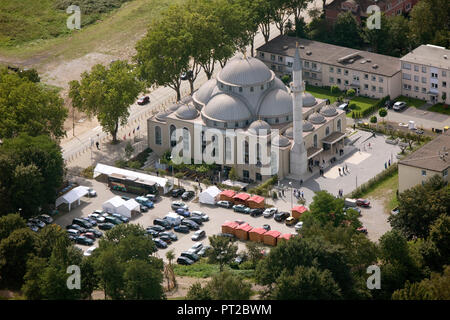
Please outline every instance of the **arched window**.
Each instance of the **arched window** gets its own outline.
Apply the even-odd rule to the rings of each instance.
[[[189,130],[185,127],[183,129],[183,150],[187,152],[189,152],[190,148],[190,134]]]
[[[257,164],[260,164],[261,162],[261,147],[259,143],[257,143],[256,147],[257,153],[256,158]]]
[[[314,146],[316,149],[318,145],[318,141],[316,140],[318,140],[317,135],[316,133],[314,136]]]
[[[174,125],[170,125],[169,133],[170,139],[170,143],[171,147],[174,147],[176,144],[176,133],[175,135],[176,127]]]
[[[274,175],[279,173],[278,170],[278,162],[277,153],[275,152],[271,152],[271,164],[270,162],[271,168],[271,174]]]
[[[157,145],[161,145],[162,143],[161,128],[159,126],[155,126],[155,144]]]
[[[326,130],[325,135],[328,136],[330,132],[330,131],[329,127],[326,127]]]
[[[231,140],[228,136],[225,140],[225,150],[226,160],[231,160]]]
[[[338,119],[337,124],[337,131],[340,132],[341,132],[341,121],[342,120]]]
[[[249,164],[249,145],[248,141],[245,140],[244,143],[244,158],[245,164]]]

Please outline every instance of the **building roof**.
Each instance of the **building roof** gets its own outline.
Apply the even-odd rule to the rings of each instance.
[[[270,117],[288,115],[292,114],[293,108],[292,98],[289,93],[281,89],[277,88],[276,89],[270,90],[265,96],[261,103],[258,111],[258,115],[262,117]]]
[[[330,144],[334,144],[335,143],[344,137],[345,137],[345,133],[339,132],[334,132],[332,133],[323,139],[322,138],[322,142]]]
[[[285,56],[294,57],[296,45],[296,41],[300,43],[299,52],[302,60],[314,61],[344,68],[386,76],[392,76],[401,70],[399,58],[343,47],[316,41],[283,35],[280,35],[258,48],[256,50]]]
[[[446,69],[450,69],[450,50],[446,49],[447,48],[426,44],[428,45],[422,45],[412,51],[406,55],[401,58],[401,61],[409,62],[419,64],[441,68]]]
[[[262,228],[254,228],[249,232],[252,233],[257,233],[261,235],[266,233],[267,232],[266,229]]]
[[[266,82],[270,80],[273,76],[273,72],[262,62],[258,59],[251,57],[246,57],[238,56],[228,62],[225,66],[219,73],[217,77],[220,81],[229,84],[241,86],[249,86],[261,84]]]
[[[296,206],[292,208],[292,211],[295,211],[299,213],[303,213],[309,210],[304,206]]]
[[[247,200],[250,201],[258,203],[263,203],[265,200],[265,198],[261,196],[257,195],[253,195],[250,199]]]
[[[78,186],[71,190],[65,194],[57,198],[56,203],[56,207],[63,203],[70,204],[78,200],[87,194],[88,194],[88,190],[89,188],[85,186]]]
[[[419,149],[409,155],[405,158],[399,161],[399,164],[404,165],[425,169],[433,171],[441,172],[450,167],[450,134],[442,134],[433,140],[423,146]],[[448,154],[447,156],[443,156],[446,151]]]
[[[103,205],[104,206],[108,204],[111,204],[113,207],[117,208],[125,204],[126,201],[119,196],[116,196],[104,202]]]
[[[189,120],[197,118],[199,114],[198,110],[193,106],[186,105],[182,105],[175,113],[175,114],[178,118],[183,119]]]
[[[237,193],[233,190],[225,190],[221,192],[220,195],[223,195],[231,198],[232,197]]]
[[[271,126],[266,122],[262,120],[256,120],[252,122],[248,128],[247,131],[251,131],[251,133],[257,135],[262,134],[266,134],[264,135],[270,134]],[[263,133],[262,130],[265,130]]]
[[[244,223],[235,228],[238,230],[243,230],[248,232],[252,230],[254,228],[247,223]]]
[[[275,230],[271,230],[266,232],[265,231],[264,236],[270,236],[274,238],[278,238],[281,234],[281,232]]]
[[[215,120],[226,121],[239,121],[251,119],[252,115],[245,103],[239,98],[235,95],[226,94],[222,93],[214,96],[211,99],[203,110],[203,114],[210,118]]]
[[[250,198],[250,195],[246,193],[240,193],[234,196],[233,197],[233,198],[243,200],[241,201],[245,201]]]
[[[238,227],[239,225],[239,224],[233,221],[226,221],[221,225],[224,226],[225,226],[233,228],[233,229]]]
[[[278,237],[278,239],[283,238],[281,239],[289,240],[293,235],[289,233],[285,233],[287,234],[283,234]]]

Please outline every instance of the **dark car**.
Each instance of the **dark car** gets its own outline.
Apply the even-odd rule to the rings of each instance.
[[[158,237],[160,233],[160,232],[157,231],[153,229],[146,229],[146,233],[147,235],[151,235],[153,237]]]
[[[265,224],[261,227],[267,231],[270,231],[271,229],[270,225],[266,224]]]
[[[181,196],[182,200],[189,200],[195,196],[195,192],[193,191],[188,191],[184,192]]]
[[[257,208],[253,208],[255,209],[251,209],[250,212],[250,216],[254,217],[261,216],[263,213],[263,209]]]
[[[388,109],[392,109],[393,105],[394,105],[394,101],[390,100],[387,100],[385,103],[384,107]]]
[[[53,218],[48,215],[44,214],[41,215],[37,217],[37,218],[42,221],[46,224],[51,224],[53,222]]]
[[[189,219],[183,219],[183,222],[182,220],[181,225],[185,225],[186,226],[191,230],[199,230],[199,225],[193,221]]]
[[[360,199],[362,198],[356,200],[356,204],[359,206],[366,207],[370,207],[370,201],[367,199]]]
[[[182,216],[185,217],[190,217],[190,215],[191,215],[189,211],[188,211],[184,209],[180,208],[175,210],[177,214]]]
[[[367,235],[368,233],[367,229],[364,227],[359,227],[357,230],[357,231]]]
[[[130,200],[132,198],[125,196],[121,196],[122,199],[126,201]]]
[[[30,219],[29,218],[28,222],[33,224],[40,228],[43,228],[47,225],[44,222],[38,219],[34,218]]]
[[[89,222],[79,218],[74,218],[72,222],[72,224],[75,224],[87,229],[90,228],[91,228],[94,226]]]
[[[203,222],[209,221],[209,216],[204,213],[200,211],[192,211],[191,214],[191,218],[192,216],[201,217]]]
[[[93,226],[97,226],[97,221],[94,219],[87,217],[86,217],[81,218],[85,221],[86,221],[92,225]]]
[[[153,239],[153,241],[155,244],[157,248],[165,249],[168,246],[167,243],[160,239]]]
[[[171,225],[169,221],[162,219],[154,219],[153,222],[154,225],[158,225],[163,227],[167,230],[171,229],[172,226]]]
[[[274,220],[279,222],[283,221],[289,217],[290,215],[290,213],[288,212],[280,212],[274,215]]]
[[[108,222],[113,224],[116,225],[122,224],[123,222],[119,219],[115,217],[111,216],[107,216],[106,218],[105,216],[105,222]]]
[[[185,233],[189,233],[189,229],[190,230],[188,226],[184,225],[177,225],[179,226],[175,226],[174,229],[175,232]]]
[[[191,217],[189,217],[189,220],[191,220],[198,224],[199,226],[203,225],[203,221],[202,217],[194,216],[191,215]]]
[[[73,229],[77,230],[81,233],[85,233],[86,232],[86,228],[84,228],[78,225],[74,224],[66,226],[67,231],[69,229]]]
[[[183,188],[179,188],[177,189],[173,189],[171,193],[171,196],[175,198],[179,197],[180,196],[184,193],[185,193],[186,190]]]
[[[150,100],[149,96],[144,96],[140,98],[139,98],[137,102],[138,105],[144,105],[149,103],[150,101]]]
[[[171,237],[165,234],[160,233],[159,235],[159,239],[160,239],[166,243],[169,244],[172,242]]]
[[[96,229],[90,228],[92,229],[87,229],[86,232],[89,232],[94,234],[96,238],[99,238],[103,236],[103,232],[100,231]]]
[[[76,243],[79,244],[88,246],[92,246],[94,243],[94,241],[85,236],[81,235],[82,236],[78,236],[75,240]]]
[[[196,254],[191,252],[185,251],[186,252],[182,252],[181,255],[182,256],[186,257],[190,259],[195,262],[199,260],[199,256]]]
[[[96,237],[94,233],[90,232],[85,232],[87,233],[83,233],[82,236],[84,236],[90,239],[95,241]]]
[[[34,224],[30,222],[27,222],[27,225],[32,231],[37,232],[39,231],[39,227]]]
[[[233,239],[236,237],[232,234],[228,233],[221,233],[217,234],[217,236],[222,237],[231,238],[229,239]]]
[[[361,215],[361,209],[358,207],[344,207],[344,210],[343,208],[344,213],[348,212],[346,211],[350,209],[355,211],[358,212],[359,215]]]
[[[118,219],[124,223],[128,223],[129,222],[129,218],[128,218],[116,213],[112,214],[112,216]]]
[[[228,208],[232,208],[233,207],[233,203],[229,201],[222,200],[217,202],[216,201],[216,205],[220,207]]]
[[[147,230],[152,229],[158,232],[162,232],[166,230],[165,229],[163,226],[158,225],[155,225],[147,227]]]
[[[154,194],[146,194],[145,197],[149,200],[153,202],[156,202],[158,198],[158,196]]]
[[[190,259],[184,256],[180,256],[177,260],[177,263],[181,265],[191,265],[195,262]]]
[[[98,228],[101,230],[111,230],[115,225],[109,222],[104,222],[106,223],[102,223],[98,225]]]
[[[165,236],[169,237],[171,241],[177,241],[178,239],[177,235],[173,232],[169,232],[165,231],[159,234],[161,238],[161,236]]]

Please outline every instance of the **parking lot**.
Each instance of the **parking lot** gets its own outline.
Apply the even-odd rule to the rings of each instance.
[[[221,225],[226,221],[242,220],[248,223],[253,227],[261,227],[265,224],[269,224],[272,230],[276,230],[282,233],[295,233],[294,226],[287,226],[281,222],[276,222],[273,218],[256,217],[252,217],[247,214],[238,213],[230,209],[223,208],[196,203],[192,200],[184,202],[189,206],[189,211],[197,210],[206,213],[209,217],[209,221],[203,223],[200,229],[206,231],[206,237],[200,241],[205,245],[209,244],[208,237],[214,234],[221,233]],[[60,209],[60,214],[56,217],[55,222],[64,228],[71,223],[74,218],[85,217],[97,210],[101,209],[104,202],[117,195],[133,198],[137,195],[120,192],[110,190],[106,184],[93,180],[78,179],[78,184],[91,187],[97,192],[97,197],[91,198],[84,197],[80,205],[75,207],[68,213]],[[131,220],[130,223],[139,224],[144,228],[153,225],[153,220],[157,218],[162,218],[172,211],[171,204],[175,199],[167,196],[162,196],[155,204],[154,208],[146,212]],[[166,260],[165,255],[167,251],[173,249],[175,253],[176,258],[184,251],[188,250],[196,242],[190,239],[195,231],[191,231],[187,234],[177,232],[178,240],[169,245],[167,249],[158,249],[157,256]],[[245,241],[238,240],[237,243],[239,248],[238,252],[245,249]],[[86,251],[87,246],[76,245]],[[94,244],[98,247],[98,239]]]

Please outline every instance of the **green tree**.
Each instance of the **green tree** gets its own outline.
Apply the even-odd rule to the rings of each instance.
[[[45,88],[39,84],[32,82],[26,77],[21,77],[15,73],[10,73],[5,69],[0,69],[0,115],[0,136],[2,139],[15,137],[21,132],[27,133],[31,136],[48,135],[58,139],[65,135],[64,126],[64,122],[67,116],[67,110],[64,108],[63,101],[56,91]]]
[[[235,168],[233,167],[232,167],[229,172],[228,176],[230,180],[234,181],[238,180],[239,177],[238,176]]]
[[[346,92],[346,96],[349,97],[354,97],[356,95],[356,91],[353,89],[348,89]]]
[[[127,159],[131,158],[132,155],[134,151],[134,149],[130,142],[128,141],[125,148],[125,155]]]
[[[251,284],[237,276],[228,271],[226,271],[213,275],[213,276],[206,286],[206,289],[210,294],[213,300],[249,300],[252,294],[251,288]]]
[[[345,218],[345,216],[343,213],[344,204],[344,200],[340,198],[337,198],[330,194],[326,191],[319,191],[314,194],[313,201],[310,206],[310,210],[302,215],[302,221],[304,216],[306,217],[310,215],[313,217],[323,225],[324,225],[330,221],[336,226],[340,225]]]
[[[362,40],[360,36],[360,29],[359,24],[356,19],[351,12],[345,12],[338,15],[334,28],[333,35],[334,43],[341,46],[353,48],[360,48]]]
[[[7,214],[9,215],[1,216],[0,219],[0,241],[9,237],[10,234],[16,230],[24,228],[26,228],[26,223],[24,219],[18,214]]]
[[[331,272],[328,270],[320,270],[314,267],[309,267],[297,266],[292,275],[286,270],[284,270],[276,281],[275,288],[272,295],[272,298],[278,300],[334,300],[342,298],[340,289],[333,278]]]
[[[222,273],[224,265],[229,263],[236,258],[236,254],[238,249],[237,245],[234,244],[232,240],[226,237],[216,236],[218,235],[214,235],[209,237],[211,248],[208,249],[206,253],[210,263],[218,263],[220,271]]]
[[[377,123],[377,117],[376,116],[372,116],[370,119],[370,122],[373,123]]]
[[[450,265],[450,216],[446,215],[440,215],[434,222],[430,227],[429,236],[429,240],[432,241],[436,248],[439,252],[439,255],[442,260],[440,265]]]
[[[186,298],[188,300],[213,300],[213,299],[210,292],[209,292],[208,288],[204,287],[202,289],[202,286],[200,282],[195,282],[195,283],[191,285],[187,293]]]
[[[21,289],[25,297],[29,300],[41,300],[44,298],[41,290],[42,284],[41,276],[44,272],[47,265],[47,259],[39,257],[33,255],[27,260],[26,264],[26,273],[24,276],[24,283]]]
[[[254,242],[250,241],[246,243],[246,252],[249,260],[255,268],[257,264],[264,256],[262,252],[263,248],[261,244]]]
[[[384,122],[384,119],[387,115],[388,113],[386,109],[385,108],[381,108],[378,113],[379,115],[383,120]]]
[[[110,133],[113,138],[113,143],[117,143],[117,134],[119,125],[126,125],[129,114],[129,109],[143,89],[143,84],[137,80],[134,67],[124,61],[114,61],[107,67],[99,64],[94,66],[90,73],[84,72],[81,76],[80,82],[74,80],[69,83],[70,87],[69,97],[72,98],[72,105],[89,116],[96,116],[104,131]]]
[[[125,284],[124,295],[124,299],[141,300],[159,300],[164,298],[164,294],[162,285],[163,277],[161,270],[154,268],[154,266],[143,260],[132,260],[127,265],[124,275],[124,280]]]
[[[30,81],[35,83],[40,82],[40,78],[38,73],[36,69],[23,69],[16,73],[20,76],[19,77],[28,79]]]
[[[125,265],[120,260],[115,251],[113,247],[109,247],[105,248],[99,248],[95,250],[100,252],[96,253],[94,260],[94,265],[96,272],[96,274],[99,279],[99,287],[103,289],[105,296],[105,300],[108,296],[113,299],[121,299],[124,286],[123,274],[125,270]]]

